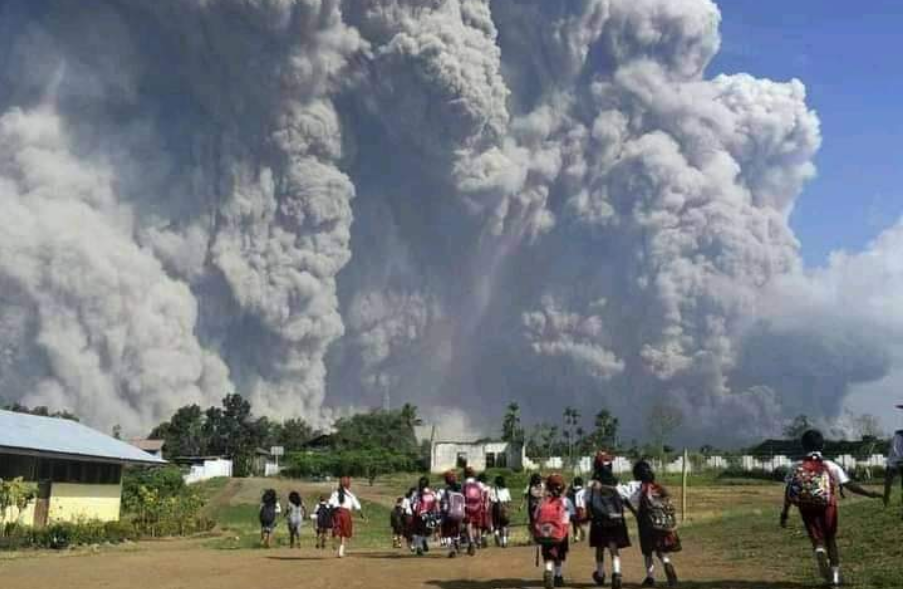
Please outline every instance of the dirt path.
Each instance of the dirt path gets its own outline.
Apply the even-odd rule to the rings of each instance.
[[[144,545],[132,550],[112,550],[94,554],[41,555],[0,562],[0,578],[3,589],[27,589],[61,587],[68,589],[230,589],[313,587],[320,589],[395,589],[418,588],[443,589],[512,589],[541,587],[540,570],[534,567],[534,550],[527,547],[485,550],[475,557],[450,560],[439,554],[418,558],[395,552],[357,552],[340,561],[331,554],[309,550],[257,550],[223,551],[205,549],[192,542],[179,541]],[[714,562],[689,546],[675,560],[685,589],[796,589],[802,585],[777,581],[767,569],[745,570],[741,563]],[[587,588],[593,586],[589,578],[593,566],[590,550],[584,543],[575,547],[565,572],[569,587]],[[625,554],[625,588],[638,587],[642,579],[641,558],[635,548]]]

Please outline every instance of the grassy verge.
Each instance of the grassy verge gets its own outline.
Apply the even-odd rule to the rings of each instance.
[[[250,549],[259,548],[260,530],[258,515],[258,506],[253,504],[223,505],[214,514],[222,537],[213,540],[207,544],[212,548],[225,549]],[[364,521],[355,514],[353,546],[360,548],[387,548],[391,546],[391,534],[389,526],[390,509],[380,504],[362,500],[363,511],[368,519]],[[287,547],[289,543],[288,529],[284,519],[280,519],[275,535],[274,546],[279,547]],[[312,520],[307,522],[301,532],[303,545],[313,547],[315,532]],[[316,505],[315,501],[307,505]]]
[[[805,584],[814,584],[818,581],[808,538],[797,515],[793,514],[789,529],[783,531],[778,524],[779,504],[766,508],[728,515],[719,519],[688,527],[682,532],[685,544],[693,543],[697,547],[725,562],[737,563],[739,569],[754,567],[769,577]],[[857,500],[842,503],[839,542],[843,572],[848,587],[864,589],[888,589],[901,587],[900,573],[903,562],[903,546],[900,539],[903,528],[896,510],[884,510],[877,501]]]

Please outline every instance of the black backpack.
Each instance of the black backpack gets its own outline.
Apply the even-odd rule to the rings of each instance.
[[[275,503],[264,503],[261,508],[259,516],[261,525],[266,526],[272,526],[276,520],[276,507]]]
[[[321,530],[328,529],[333,527],[333,513],[332,508],[322,503],[318,508],[317,515],[317,527]]]
[[[616,489],[604,486],[600,488],[596,486],[592,486],[588,492],[589,501],[588,510],[594,524],[604,528],[611,528],[623,525],[624,521],[624,505],[622,500]]]

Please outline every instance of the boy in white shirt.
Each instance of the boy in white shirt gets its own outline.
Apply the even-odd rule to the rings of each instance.
[[[510,522],[509,511],[512,500],[510,491],[507,487],[503,476],[496,476],[494,483],[494,487],[491,488],[489,498],[491,506],[491,511],[493,527],[496,545],[507,549],[509,538],[509,530]]]
[[[837,587],[841,586],[839,552],[836,540],[838,529],[838,506],[837,497],[841,490],[845,489],[857,494],[872,498],[882,498],[879,494],[871,492],[852,482],[846,472],[836,463],[823,457],[824,439],[818,430],[810,430],[804,433],[801,440],[806,457],[792,466],[786,480],[785,502],[779,523],[786,529],[790,505],[796,504],[814,549],[819,571],[829,586]]]

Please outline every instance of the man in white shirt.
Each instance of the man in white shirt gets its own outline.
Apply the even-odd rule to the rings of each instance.
[[[884,498],[884,504],[886,508],[890,505],[892,487],[895,476],[899,473],[901,476],[901,501],[903,501],[903,428],[894,434],[887,457],[886,468]],[[903,410],[903,404],[898,404],[897,408]]]

